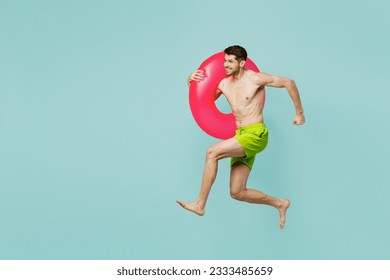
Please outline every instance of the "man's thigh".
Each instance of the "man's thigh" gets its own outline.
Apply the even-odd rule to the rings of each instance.
[[[247,180],[249,176],[251,170],[250,169],[247,165],[241,162],[237,162],[231,167],[230,178],[230,192],[232,193],[236,193],[246,189]]]
[[[224,141],[217,143],[210,147],[212,151],[216,153],[219,159],[230,157],[241,157],[245,156],[245,152],[238,140],[233,137]]]

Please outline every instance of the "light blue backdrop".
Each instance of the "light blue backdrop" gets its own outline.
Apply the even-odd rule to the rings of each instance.
[[[0,259],[390,259],[390,212],[388,206],[390,191],[389,162],[389,74],[390,24],[387,1],[158,1],[0,1]],[[232,44],[242,44],[262,71],[294,78],[300,90],[307,120],[303,127],[293,127],[294,108],[285,90],[268,88],[265,115],[270,132],[270,144],[257,160],[249,181],[250,186],[292,201],[285,230],[279,231],[277,211],[268,207],[240,203],[229,198],[229,160],[220,161],[218,176],[210,197],[206,215],[202,218],[183,210],[175,203],[175,199],[192,200],[197,196],[207,147],[216,141],[202,132],[193,120],[188,103],[188,89],[184,79],[206,58]],[[227,111],[226,102],[218,102],[220,109]]]

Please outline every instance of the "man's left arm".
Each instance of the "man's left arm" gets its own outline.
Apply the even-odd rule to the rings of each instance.
[[[283,87],[286,88],[293,102],[296,112],[296,116],[294,117],[293,124],[297,125],[301,125],[305,123],[304,113],[301,101],[299,92],[294,80],[287,78],[279,76],[263,73],[257,73],[257,81],[260,86],[267,86],[281,88]]]

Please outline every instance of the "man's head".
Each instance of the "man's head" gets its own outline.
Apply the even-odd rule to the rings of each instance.
[[[247,57],[247,53],[246,51],[243,47],[236,45],[228,47],[224,50],[225,56],[224,66],[227,75],[233,75],[239,73],[239,71],[244,67]]]

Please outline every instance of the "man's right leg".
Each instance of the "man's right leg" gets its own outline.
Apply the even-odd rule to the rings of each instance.
[[[264,193],[258,190],[254,189],[247,189],[247,181],[250,171],[248,166],[241,162],[237,162],[231,167],[230,190],[231,197],[237,200],[257,204],[263,204],[267,205],[272,206],[278,210],[280,215],[279,225],[282,230],[285,223],[287,210],[290,205],[290,201],[287,199],[282,199],[271,196]]]
[[[223,158],[232,157],[240,157],[245,156],[245,152],[240,144],[237,139],[233,138],[229,139],[215,144],[208,149],[206,157],[206,161],[203,174],[201,188],[198,197],[194,202],[190,203],[183,202],[177,200],[177,204],[178,203],[184,208],[197,214],[201,216],[204,215],[206,203],[212,186],[215,180],[217,172],[218,166],[218,160]]]

